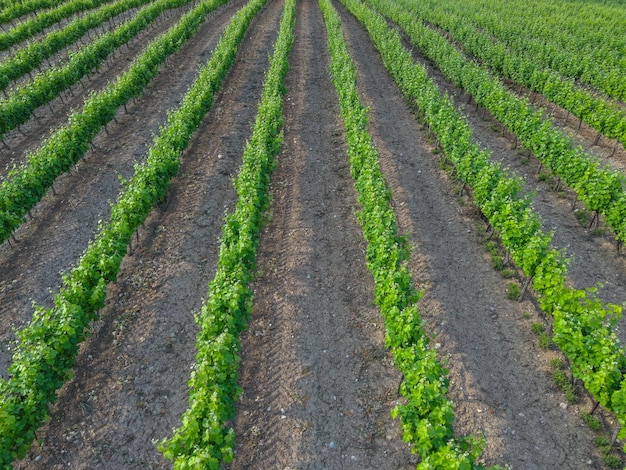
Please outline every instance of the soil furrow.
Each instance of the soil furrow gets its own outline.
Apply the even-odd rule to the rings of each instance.
[[[21,164],[26,158],[28,153],[36,150],[53,131],[61,125],[65,125],[70,114],[74,111],[81,111],[85,100],[90,94],[104,89],[108,84],[126,71],[137,56],[142,53],[147,44],[151,42],[178,22],[184,13],[188,12],[192,5],[188,4],[182,7],[165,12],[162,17],[149,25],[130,41],[110,55],[108,59],[102,63],[98,70],[82,79],[67,90],[63,92],[48,104],[37,108],[34,113],[37,117],[32,116],[28,122],[21,126],[21,130],[15,129],[6,134],[5,141],[12,150],[2,146],[0,166],[0,176],[4,177],[13,166]],[[201,37],[200,33],[196,33],[195,38]],[[168,62],[176,59],[171,57]]]
[[[566,400],[549,378],[549,359],[553,353],[539,351],[524,314],[537,315],[530,301],[519,303],[505,299],[506,283],[491,267],[475,231],[473,212],[469,207],[461,206],[418,124],[385,71],[365,32],[352,16],[340,9],[351,50],[358,69],[365,103],[370,106],[372,133],[380,150],[381,166],[388,180],[402,231],[409,234],[413,245],[410,267],[420,288],[426,291],[419,305],[428,331],[435,336],[433,343],[439,350],[439,357],[448,362],[451,382],[449,395],[455,404],[457,433],[486,434],[488,446],[483,457],[488,464],[508,463],[514,468],[599,468],[601,459],[593,445],[593,434],[585,428],[577,414],[580,406],[571,406],[565,411],[560,404]]]
[[[126,469],[171,468],[171,464],[158,453],[155,442],[169,436],[188,403],[187,383],[195,356],[195,340],[198,330],[192,315],[199,309],[215,270],[224,213],[234,207],[236,195],[231,179],[237,174],[246,140],[250,135],[268,61],[276,37],[283,2],[271,1],[253,22],[241,48],[237,61],[216,97],[214,105],[185,153],[179,174],[174,180],[166,202],[154,211],[125,259],[117,282],[110,287],[106,305],[91,337],[83,346],[76,370],[76,377],[62,389],[59,400],[53,408],[51,422],[39,432],[44,443],[35,445],[18,468],[45,468]]]
[[[52,299],[51,291],[57,290],[61,282],[61,272],[68,270],[86,248],[96,229],[99,221],[108,218],[111,202],[115,201],[120,188],[120,177],[129,178],[134,172],[134,164],[144,159],[153,136],[166,121],[167,111],[177,106],[181,98],[195,77],[198,66],[209,59],[222,31],[239,6],[244,5],[244,0],[236,0],[221,8],[203,24],[198,32],[171,58],[169,63],[148,86],[140,99],[127,107],[129,113],[119,112],[118,123],[110,124],[108,132],[103,131],[94,139],[95,149],[89,151],[72,172],[64,174],[55,182],[54,187],[32,211],[32,219],[23,224],[16,232],[17,243],[4,243],[0,248],[0,302],[3,306],[0,318],[0,373],[4,375],[11,359],[8,344],[13,337],[12,328],[20,326],[31,318],[32,311],[31,302],[50,306]]]
[[[58,68],[67,63],[71,54],[76,52],[85,47],[86,45],[110,31],[115,29],[136,15],[144,6],[133,8],[113,17],[97,27],[91,29],[73,43],[60,50],[44,60],[39,67],[30,73],[31,76],[50,69],[52,66]],[[22,86],[30,81],[30,76],[26,74],[10,83],[7,89],[7,93],[11,89]]]
[[[391,419],[390,410],[397,401],[400,377],[384,347],[384,331],[379,311],[373,305],[373,281],[365,265],[365,243],[355,216],[356,202],[335,92],[327,72],[329,60],[322,17],[315,0],[301,0],[298,5],[295,42],[291,53],[285,105],[285,141],[273,178],[273,202],[270,222],[262,234],[258,258],[259,279],[255,283],[254,307],[250,327],[243,340],[240,383],[244,390],[235,424],[237,438],[235,460],[228,468],[286,468],[311,469],[414,468],[416,460],[402,441],[398,422]]]
[[[626,257],[617,253],[614,237],[607,228],[598,230],[588,227],[589,221],[580,223],[577,217],[578,210],[584,208],[582,203],[573,203],[576,199],[574,192],[562,186],[558,192],[552,189],[554,185],[551,178],[545,179],[541,172],[539,162],[534,156],[528,157],[526,152],[515,148],[515,138],[496,120],[484,109],[476,106],[474,102],[469,103],[468,95],[454,85],[416,49],[405,43],[412,51],[415,58],[427,68],[430,78],[453,99],[457,108],[467,118],[473,129],[475,139],[481,147],[490,151],[495,161],[500,161],[515,175],[522,177],[525,182],[524,191],[533,194],[533,209],[542,219],[542,229],[546,232],[554,231],[553,246],[558,249],[565,249],[566,256],[571,260],[568,271],[570,280],[575,287],[582,289],[596,287],[600,282],[602,286],[598,291],[599,298],[606,302],[621,304],[626,301]],[[626,320],[621,320],[618,334],[622,343],[626,343]]]

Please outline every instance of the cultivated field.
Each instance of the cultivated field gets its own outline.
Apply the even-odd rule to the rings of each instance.
[[[503,11],[492,0],[150,0],[0,0],[0,254],[0,467],[26,469],[146,469],[175,468],[360,469],[458,468],[569,469],[624,467],[622,425],[626,424],[626,331],[620,305],[626,301],[626,184],[626,121],[625,8],[618,1],[568,0],[514,1]]]

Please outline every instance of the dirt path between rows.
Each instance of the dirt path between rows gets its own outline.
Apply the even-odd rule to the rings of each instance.
[[[295,37],[286,84],[284,142],[272,180],[273,202],[261,237],[252,321],[243,338],[240,384],[244,390],[233,425],[237,434],[234,460],[228,469],[410,469],[419,461],[402,440],[399,421],[391,419],[390,410],[402,400],[397,391],[402,379],[384,346],[384,327],[374,299],[373,280],[365,265],[365,243],[354,213],[358,210],[334,88],[329,78],[325,28],[316,0],[298,0]],[[59,400],[51,408],[51,420],[37,433],[37,441],[17,469],[124,469],[172,468],[157,451],[155,442],[170,435],[188,404],[187,383],[195,355],[196,326],[192,316],[199,308],[216,267],[223,214],[234,207],[236,195],[231,180],[237,172],[254,117],[283,5],[281,0],[270,0],[250,27],[231,73],[187,151],[165,202],[157,206],[134,240],[116,282],[109,287],[106,304],[80,352],[74,378],[61,389]],[[441,169],[426,134],[391,81],[363,28],[336,2],[359,74],[359,87],[363,101],[371,108],[370,127],[393,198],[401,232],[408,235],[412,248],[410,268],[418,288],[426,290],[419,307],[440,357],[450,367],[450,397],[456,406],[456,431],[486,436],[485,464],[509,464],[514,469],[604,469],[594,436],[578,416],[592,405],[586,396],[571,406],[550,378],[550,360],[560,353],[539,348],[529,326],[542,318],[530,300],[519,303],[506,299],[506,281],[493,269],[479,233],[477,211],[458,197],[453,184]],[[11,356],[7,348],[13,328],[30,319],[31,300],[47,305],[60,282],[60,273],[76,261],[119,189],[118,174],[128,178],[136,161],[141,161],[168,109],[176,104],[193,79],[198,64],[207,61],[221,31],[244,0],[234,0],[214,13],[147,89],[143,97],[96,139],[96,146],[72,173],[62,177],[17,233],[18,243],[0,245],[0,373],[5,374]],[[585,252],[591,242],[554,197],[533,180],[549,222]],[[479,116],[469,115],[479,139],[488,142],[499,156],[510,143]],[[607,261],[600,252],[597,265]],[[26,138],[15,149],[29,145]]]
[[[262,235],[258,263],[260,278],[255,284],[255,301],[250,328],[243,341],[240,383],[244,390],[235,424],[237,439],[235,460],[229,468],[315,469],[414,468],[415,460],[402,440],[398,423],[391,420],[390,411],[397,402],[400,377],[384,347],[384,330],[379,312],[373,305],[373,280],[365,265],[363,236],[354,214],[357,208],[338,109],[337,97],[327,72],[329,60],[322,16],[315,0],[303,0],[298,4],[295,42],[291,54],[285,107],[285,142],[272,180],[273,198],[271,221]]]
[[[282,6],[280,1],[270,1],[251,25],[236,63],[215,100],[213,109],[205,119],[184,156],[182,166],[170,189],[167,202],[156,209],[140,233],[130,255],[125,258],[118,280],[109,290],[106,304],[94,329],[94,333],[82,347],[75,378],[62,389],[59,401],[53,406],[51,422],[40,431],[44,443],[35,445],[18,468],[127,469],[168,468],[172,465],[157,452],[155,442],[169,436],[188,404],[187,382],[195,356],[195,341],[198,331],[193,318],[207,292],[208,283],[215,271],[224,211],[234,208],[235,192],[230,179],[237,173],[246,139],[250,134],[263,81],[263,76],[275,38]],[[234,12],[234,4],[212,20],[211,30],[220,31]],[[197,56],[197,51],[187,53],[185,61]]]
[[[176,106],[195,77],[198,65],[207,61],[225,26],[238,7],[244,4],[244,0],[235,0],[212,14],[200,28],[199,32],[184,45],[146,88],[141,98],[127,107],[128,113],[118,110],[118,123],[113,122],[107,131],[101,131],[94,140],[95,148],[89,151],[71,172],[63,175],[54,183],[54,187],[32,211],[32,217],[15,232],[17,243],[5,243],[0,246],[0,261],[2,268],[0,279],[0,301],[3,311],[0,321],[0,374],[5,375],[11,356],[8,346],[13,337],[12,327],[18,327],[29,321],[32,314],[31,302],[51,307],[53,292],[57,291],[61,282],[61,272],[69,270],[86,248],[97,227],[99,220],[106,220],[110,212],[110,204],[116,200],[120,187],[120,176],[127,179],[134,175],[134,163],[143,161],[159,126],[166,122],[168,110]]]

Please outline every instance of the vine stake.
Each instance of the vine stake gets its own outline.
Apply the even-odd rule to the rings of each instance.
[[[529,276],[526,280],[523,286],[518,299],[518,302],[521,302],[525,293],[531,282],[533,277],[531,276]]]
[[[601,135],[601,134],[598,130],[598,132],[593,142],[593,145],[597,145],[600,139]]]
[[[596,401],[592,409],[589,414],[589,415],[593,415],[598,407],[600,403],[599,401]]]

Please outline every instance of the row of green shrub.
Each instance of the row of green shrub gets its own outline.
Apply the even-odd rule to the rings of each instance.
[[[160,443],[159,448],[167,458],[173,461],[175,469],[218,469],[233,459],[234,431],[225,424],[235,416],[235,405],[241,391],[237,383],[240,343],[238,337],[247,324],[252,306],[252,293],[249,284],[254,276],[259,235],[264,221],[263,213],[268,209],[270,201],[270,175],[275,166],[275,156],[279,151],[282,141],[284,79],[288,70],[288,56],[293,40],[296,0],[286,0],[277,39],[266,78],[253,132],[243,154],[243,162],[235,182],[238,198],[234,212],[227,215],[223,229],[216,275],[209,285],[207,297],[196,319],[201,328],[196,342],[197,352],[195,364],[189,384],[189,405],[172,437]]]
[[[340,20],[329,0],[319,0],[326,23],[331,61],[331,76],[339,97],[340,109],[345,128],[352,175],[361,209],[358,215],[367,244],[367,264],[375,280],[375,300],[385,321],[386,345],[391,349],[395,364],[404,377],[400,390],[407,403],[394,408],[393,417],[400,416],[404,438],[421,458],[419,469],[440,469],[483,468],[475,462],[485,446],[481,440],[470,437],[460,437],[453,435],[454,405],[447,397],[449,382],[446,371],[437,359],[435,351],[428,346],[429,340],[422,327],[422,321],[416,305],[421,295],[415,288],[407,267],[408,249],[405,241],[398,233],[395,214],[391,206],[391,196],[379,167],[378,156],[368,132],[368,114],[358,95],[355,68],[350,58],[342,33]]]
[[[549,169],[567,185],[576,191],[578,197],[590,211],[595,211],[606,217],[606,222],[620,242],[626,242],[626,205],[625,178],[622,173],[610,169],[588,154],[548,120],[544,119],[542,112],[533,108],[525,99],[518,98],[486,70],[465,57],[442,36],[415,19],[415,14],[404,8],[398,3],[385,0],[372,0],[368,2],[382,11],[391,19],[401,26],[415,46],[457,85],[463,88],[474,97],[477,103],[484,107],[507,128]]]
[[[181,18],[177,24],[149,44],[133,62],[127,71],[101,91],[93,94],[87,99],[81,112],[75,112],[70,116],[67,124],[55,131],[49,139],[37,150],[28,156],[26,162],[19,167],[12,170],[0,185],[0,242],[7,240],[15,229],[24,221],[26,215],[43,197],[58,176],[70,170],[83,156],[88,149],[92,140],[115,116],[118,108],[125,105],[133,98],[138,98],[146,86],[158,73],[165,60],[182,46],[185,41],[195,33],[207,14],[227,0],[205,0]],[[156,12],[189,2],[190,0],[159,0],[150,6]]]
[[[61,29],[51,32],[41,39],[30,43],[20,49],[0,63],[0,91],[5,90],[11,82],[34,70],[53,54],[76,41],[84,35],[91,29],[99,26],[106,21],[130,9],[143,5],[152,0],[118,0],[95,11],[76,18]]]
[[[134,17],[114,30],[104,34],[91,43],[70,56],[69,61],[61,67],[52,67],[35,76],[33,80],[11,90],[7,98],[0,100],[0,139],[8,132],[29,121],[36,109],[55,99],[59,94],[81,80],[84,76],[97,70],[107,59],[111,53],[128,42],[158,18],[166,10],[179,7],[189,3],[194,0],[157,0],[139,11]]]
[[[608,99],[576,83],[576,79],[564,77],[554,70],[548,68],[533,55],[522,50],[512,49],[502,42],[494,41],[492,36],[479,29],[467,22],[467,18],[463,9],[459,9],[456,15],[445,12],[424,3],[402,0],[398,2],[413,14],[413,22],[416,14],[421,21],[426,21],[448,32],[462,47],[485,65],[507,78],[544,96],[549,100],[567,110],[587,124],[609,138],[617,139],[626,147],[626,111]]]
[[[522,194],[522,180],[513,177],[472,141],[472,130],[467,120],[458,113],[449,96],[443,96],[422,65],[414,63],[410,52],[403,47],[398,32],[388,28],[385,19],[358,0],[342,0],[352,12],[365,25],[380,54],[387,69],[405,96],[417,105],[421,117],[435,134],[446,155],[455,165],[458,176],[472,188],[474,201],[500,235],[503,243],[515,263],[531,278],[542,310],[553,317],[553,339],[569,360],[574,376],[582,380],[588,391],[604,406],[615,413],[621,425],[626,424],[626,383],[622,371],[626,371],[626,356],[613,329],[623,309],[616,305],[603,305],[593,292],[567,287],[567,260],[564,255],[551,247],[551,236],[542,231],[539,218],[532,209],[530,197]],[[396,7],[392,1],[366,0],[372,2],[377,1],[377,7],[384,11]]]
[[[5,31],[0,33],[0,51],[6,50],[18,43],[32,37],[47,28],[76,13],[89,10],[98,6],[109,0],[69,0],[60,3],[56,8],[41,12]],[[0,24],[13,19],[18,15],[35,11],[45,5],[52,6],[59,1],[41,0],[24,3],[19,3],[0,13]]]
[[[255,0],[247,7],[245,16],[239,15],[227,29],[208,63],[204,65],[197,79],[185,95],[180,107],[168,114],[168,122],[161,130],[150,149],[145,163],[136,167],[135,175],[126,184],[111,212],[110,220],[103,224],[79,261],[63,278],[63,286],[54,297],[54,306],[50,308],[37,307],[29,324],[17,333],[18,340],[7,380],[0,380],[0,468],[10,468],[13,460],[23,457],[34,439],[36,430],[48,415],[48,405],[56,399],[56,392],[71,375],[80,344],[88,334],[90,322],[97,318],[97,311],[104,306],[107,284],[115,280],[132,235],[145,220],[155,204],[165,196],[171,179],[178,171],[181,153],[187,147],[192,136],[212,104],[213,98],[234,61],[240,43],[251,19],[265,1]],[[190,12],[187,21],[195,14],[203,16],[219,4],[213,0],[207,0]],[[169,33],[183,33],[174,28]],[[176,39],[183,43],[184,36]]]

